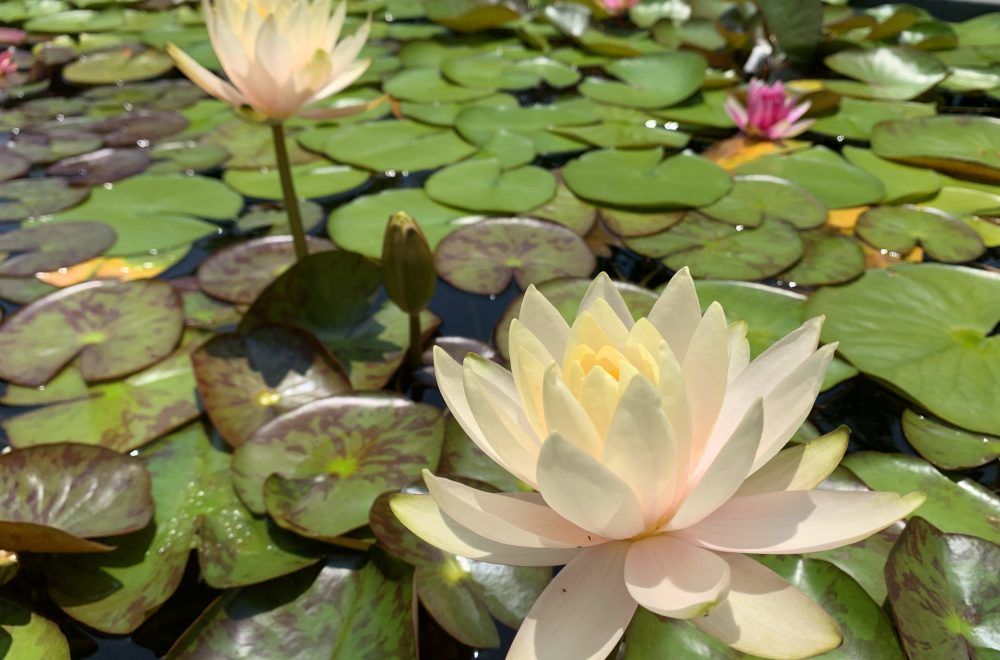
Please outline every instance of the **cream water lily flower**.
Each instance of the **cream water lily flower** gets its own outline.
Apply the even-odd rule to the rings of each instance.
[[[802,658],[835,648],[841,640],[837,624],[807,596],[743,553],[782,554],[817,551],[853,543],[907,515],[923,502],[921,494],[811,490],[836,467],[847,445],[842,433],[778,453],[809,413],[835,348],[832,344],[817,349],[821,318],[807,322],[750,363],[745,324],[727,325],[722,308],[714,302],[702,316],[691,277],[685,269],[676,274],[647,317],[635,322],[613,283],[603,274],[592,283],[570,328],[540,292],[530,287],[510,331],[511,371],[471,355],[461,366],[440,350],[434,354],[438,383],[449,408],[476,444],[504,468],[536,489],[538,493],[488,493],[424,472],[429,495],[397,495],[391,502],[395,514],[416,535],[448,552],[483,561],[519,565],[566,565],[530,609],[507,658],[553,660],[603,659],[613,649],[639,605],[663,616],[685,619],[741,651],[776,658]]]
[[[366,23],[353,35],[338,43],[346,12],[346,1],[342,2],[331,17],[332,0],[203,0],[204,17],[212,46],[230,82],[222,80],[174,45],[168,43],[167,50],[181,71],[206,92],[236,107],[249,106],[266,119],[282,121],[295,114],[306,104],[322,99],[344,89],[362,75],[371,61],[356,59],[368,36],[370,23]]]

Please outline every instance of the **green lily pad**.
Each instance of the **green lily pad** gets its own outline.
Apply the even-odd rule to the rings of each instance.
[[[588,126],[553,128],[553,132],[600,148],[639,148],[662,147],[679,149],[685,147],[690,140],[690,135],[681,131],[673,130],[664,130],[663,128],[634,124],[623,121],[606,121],[599,124]]]
[[[45,221],[97,220],[110,225],[119,238],[109,251],[110,255],[131,255],[178,246],[218,232],[215,226],[200,219],[229,220],[235,217],[243,205],[243,198],[218,180],[195,176],[143,174],[117,183],[110,188],[103,187],[94,190],[87,202],[73,209],[50,217]]]
[[[881,158],[868,150],[849,146],[845,146],[841,152],[847,161],[877,177],[881,180],[885,189],[885,195],[880,201],[885,204],[925,199],[937,193],[942,185],[941,177],[933,170],[905,165]]]
[[[71,10],[33,15],[23,26],[26,31],[56,34],[67,33],[73,34],[84,32],[88,33],[108,31],[119,27],[123,21],[123,15],[116,11],[104,11],[84,9]]]
[[[600,213],[601,218],[608,229],[618,236],[624,238],[631,238],[648,236],[659,233],[682,221],[687,211],[675,211],[647,212],[608,208],[601,208]]]
[[[316,146],[333,160],[377,171],[395,171],[402,172],[432,169],[464,159],[475,152],[475,148],[458,137],[452,130],[429,126],[406,120],[394,120],[359,124],[336,129],[315,143],[308,141],[303,144]]]
[[[919,244],[933,260],[949,263],[959,263],[973,260],[985,253],[985,248],[978,234],[968,226],[951,216],[935,209],[924,209],[906,205],[902,206],[882,206],[871,209],[861,215],[855,228],[855,234],[874,247],[902,254],[906,254]]]
[[[516,8],[504,2],[497,0],[450,0],[443,2],[438,2],[427,7],[427,17],[431,20],[447,27],[457,32],[475,32],[498,27],[516,20],[520,15]]]
[[[88,197],[90,191],[85,188],[73,188],[61,179],[23,179],[0,183],[0,222],[15,221],[57,212],[75,206]]]
[[[839,352],[863,372],[884,381],[937,416],[963,428],[994,434],[1000,429],[1000,411],[993,403],[992,394],[1000,384],[1000,337],[990,335],[1000,318],[1000,276],[985,271],[934,264],[911,264],[867,272],[862,278],[846,286],[822,288],[806,304],[810,315],[826,314],[827,319],[823,329],[823,341],[840,341]]]
[[[699,90],[704,79],[707,64],[701,56],[695,53],[683,51],[672,53],[660,53],[633,58],[618,60],[604,67],[607,72],[618,78],[620,82],[590,77],[582,82],[579,88],[581,94],[594,100],[615,105],[642,108],[661,108],[679,103]]]
[[[681,154],[664,159],[662,149],[628,151],[609,149],[591,152],[569,163],[564,169],[564,177],[567,185],[578,196],[604,205],[642,208],[704,206],[722,197],[732,185],[730,175],[719,166],[701,157],[690,154]]]
[[[823,81],[826,88],[843,95],[871,99],[903,101],[919,96],[944,79],[948,74],[948,68],[931,54],[915,49],[900,47],[885,47],[866,50],[859,49],[842,51],[826,57],[824,62],[831,70],[854,79],[854,81],[832,80]]]
[[[526,137],[533,143],[537,153],[541,155],[581,150],[587,148],[584,143],[550,132],[548,127],[578,126],[598,122],[598,117],[586,110],[556,105],[535,105],[531,106],[504,106],[498,107],[470,106],[461,111],[455,119],[455,128],[464,139],[482,147],[499,131],[503,130]]]
[[[293,167],[292,172],[296,194],[301,198],[311,199],[329,197],[349,191],[365,183],[371,177],[368,172],[345,165],[334,164],[327,161],[319,161]],[[277,170],[262,169],[252,170],[228,169],[222,178],[230,187],[247,197],[259,199],[274,200],[283,200],[283,192]]]
[[[664,232],[650,236],[629,239],[625,242],[632,249],[645,256],[662,259],[667,266],[675,271],[685,266],[690,268],[693,276],[706,278],[756,280],[773,276],[787,269],[801,258],[803,247],[799,234],[790,224],[777,220],[767,220],[757,227],[742,229],[710,219],[698,213],[688,213],[683,220]]]
[[[585,242],[575,232],[554,223],[525,218],[491,218],[457,230],[441,241],[435,252],[435,267],[441,278],[458,289],[480,294],[499,294],[508,287],[513,278],[522,290],[532,283],[539,283],[561,277],[589,277],[596,266],[596,259]]]
[[[453,84],[444,79],[437,68],[410,68],[395,74],[384,83],[383,88],[384,92],[399,100],[421,102],[463,102],[485,97],[494,93],[495,89],[478,87],[467,87]]]
[[[18,384],[30,386],[43,385],[71,360],[78,356],[81,373],[89,381],[119,378],[154,363],[170,353],[180,338],[183,321],[182,303],[168,283],[161,281],[139,281],[128,283],[109,281],[94,281],[70,287],[31,304],[9,318],[0,328],[0,352],[6,356],[0,368],[0,377]]]
[[[176,173],[193,174],[215,169],[230,159],[230,152],[224,147],[216,145],[201,145],[193,142],[175,142],[161,143],[154,146],[149,150],[148,154],[152,161],[148,171],[155,174],[171,174]]]
[[[238,447],[245,443],[257,429],[276,417],[316,400],[349,392],[352,388],[341,367],[331,360],[319,342],[309,334],[297,329],[283,326],[261,326],[246,334],[230,333],[218,335],[198,349],[191,358],[198,381],[198,389],[206,411],[218,431],[231,447]]]
[[[467,102],[438,102],[420,103],[405,101],[400,103],[400,112],[405,118],[413,119],[425,124],[446,127],[454,126],[458,115],[464,109],[471,106],[510,107],[519,106],[516,97],[505,93],[500,93]]]
[[[476,212],[493,213],[519,213],[528,211],[543,204],[554,196],[557,183],[555,178],[548,170],[530,165],[504,171],[497,159],[477,159],[447,167],[433,174],[425,184],[426,194],[436,202],[450,206]]]
[[[726,90],[703,90],[679,103],[655,112],[657,117],[686,125],[724,129],[736,126],[725,110],[725,101],[730,92]]]
[[[872,151],[881,157],[933,168],[960,176],[985,179],[993,183],[1000,182],[1000,119],[971,115],[943,115],[903,120],[881,122],[872,132]]]
[[[60,374],[46,386],[44,400],[23,401],[28,404],[52,403],[7,419],[0,423],[13,447],[22,448],[68,442],[96,445],[120,452],[128,452],[149,442],[198,417],[200,412],[190,354],[196,344],[196,340],[182,347],[165,359],[123,380],[82,387],[83,377],[72,367],[67,367],[67,375]],[[74,385],[73,389],[62,389],[64,383]],[[8,391],[8,405],[12,393]]]
[[[65,127],[67,128],[33,129],[21,131],[7,142],[6,147],[10,152],[23,158],[35,165],[52,163],[67,158],[84,154],[102,147],[103,139],[99,136],[86,130]]]
[[[229,106],[215,102],[209,102],[208,110],[218,111],[225,122],[207,127],[207,132],[198,139],[198,143],[205,146],[225,148],[231,155],[227,165],[235,169],[275,169],[277,165],[272,132],[267,126],[238,119],[232,120],[232,112]],[[318,159],[317,155],[302,148],[298,140],[305,132],[292,128],[286,132],[289,162],[294,166],[310,163]],[[185,115],[192,122],[185,135],[197,134],[201,133],[197,122],[188,111]],[[201,104],[192,107],[199,108]]]
[[[391,302],[377,302],[376,297],[381,289],[381,275],[375,263],[356,253],[334,251],[309,255],[277,278],[257,299],[244,316],[239,328],[244,333],[262,325],[287,324],[300,328],[316,336],[345,369],[355,389],[379,389],[391,378],[400,364],[409,341],[408,316]],[[436,326],[437,320],[428,311],[421,316],[422,327],[429,331]]]
[[[493,134],[490,140],[484,144],[482,150],[476,157],[486,159],[494,158],[499,161],[502,168],[506,170],[529,164],[535,159],[536,155],[533,143],[526,137],[504,130],[500,130]]]
[[[400,489],[419,479],[422,469],[433,469],[438,462],[444,427],[440,412],[429,405],[414,403],[399,397],[376,395],[332,397],[304,405],[269,422],[235,451],[233,462],[235,488],[243,501],[255,512],[267,511],[280,525],[301,534],[322,539],[332,539],[366,524],[372,503],[383,492]]]
[[[173,60],[161,51],[153,49],[135,50],[127,48],[112,51],[95,53],[83,57],[63,69],[63,77],[68,81],[75,84],[92,85],[114,84],[155,78],[173,69],[174,65]]]
[[[978,538],[956,534],[945,534],[920,518],[910,521],[890,556],[886,569],[890,603],[897,622],[900,638],[909,658],[913,660],[927,660],[944,657],[990,657],[996,654],[999,625],[996,614],[1000,605],[1000,587],[996,573],[982,568],[1000,564],[1000,547]]]
[[[784,155],[771,155],[760,157],[741,166],[735,171],[740,174],[769,175],[789,180],[803,187],[814,195],[827,207],[832,209],[858,206],[879,201],[885,196],[885,188],[879,179],[866,171],[849,163],[836,153],[824,147],[818,146]]]
[[[823,225],[827,218],[827,209],[814,195],[807,190],[789,181],[766,175],[745,175],[733,177],[733,185],[728,194],[712,204],[698,209],[703,214],[728,224],[749,227],[758,227],[766,218],[784,221],[799,229],[811,229]]]
[[[417,220],[431,248],[435,247],[439,241],[459,226],[455,221],[466,215],[463,211],[437,203],[421,189],[401,189],[384,191],[373,195],[362,196],[336,209],[330,214],[327,227],[328,234],[340,248],[365,255],[373,259],[380,259],[385,229],[389,218],[402,210]]]
[[[969,479],[955,482],[918,457],[899,454],[891,454],[863,451],[846,456],[842,464],[856,475],[867,485],[875,490],[903,493],[918,491],[927,494],[927,500],[911,515],[921,517],[946,532],[975,535],[996,544],[1000,537],[1000,522],[995,515],[1000,499],[981,485]]]
[[[0,234],[0,253],[16,253],[0,263],[0,276],[29,277],[38,272],[46,272],[77,264],[100,255],[115,242],[115,233],[107,226],[93,221],[55,225],[32,226]]]
[[[581,200],[576,196],[560,181],[557,186],[555,194],[551,199],[541,206],[532,209],[531,216],[537,218],[552,221],[571,229],[576,235],[585,236],[593,227],[597,218],[597,208]]]
[[[919,205],[937,209],[956,216],[973,213],[987,215],[1000,215],[1000,196],[987,191],[964,186],[952,185],[946,180],[946,185],[932,198]]]
[[[186,660],[216,655],[233,660],[254,660],[264,657],[284,657],[292,647],[304,658],[322,658],[332,660],[352,660],[365,657],[392,658],[411,658],[417,655],[412,609],[411,579],[388,580],[372,562],[358,568],[357,562],[334,556],[319,570],[303,571],[273,582],[228,593],[214,602],[192,627],[176,642],[169,657]]]
[[[817,117],[815,123],[810,130],[824,135],[839,136],[855,140],[868,140],[875,125],[882,121],[894,119],[929,116],[935,114],[935,105],[931,103],[924,103],[859,99],[845,97],[840,100],[838,108],[833,114]]]
[[[907,440],[917,451],[924,458],[942,469],[953,470],[981,466],[1000,457],[1000,438],[979,433],[968,432],[937,421],[932,418],[907,409],[902,416],[902,429]]]
[[[0,509],[0,546],[9,551],[65,553],[105,552],[114,548],[87,538],[117,536],[146,527],[153,514],[149,475],[141,464],[134,459],[103,448],[69,444],[60,444],[18,450],[0,456],[0,482],[8,496]]]
[[[514,59],[499,52],[486,52],[447,58],[441,64],[441,72],[450,80],[465,87],[511,90],[520,90],[535,87],[544,81],[554,87],[563,88],[575,85],[581,77],[577,70],[559,62],[543,57],[531,59]]]
[[[825,228],[821,228],[799,234],[803,244],[803,255],[801,260],[790,269],[779,275],[779,279],[802,286],[820,286],[847,282],[861,275],[865,270],[865,256],[860,244],[856,239]]]
[[[4,651],[6,657],[12,659],[44,658],[52,660],[70,660],[71,656],[68,642],[56,623],[15,602],[0,598],[0,646]]]
[[[551,579],[551,569],[544,567],[501,566],[458,557],[443,552],[421,540],[400,523],[388,505],[392,494],[387,493],[377,498],[370,511],[370,525],[377,539],[389,552],[415,566],[414,583],[416,595],[434,619],[451,635],[464,644],[476,647],[498,647],[500,638],[492,617],[512,628],[519,627],[531,606]]]

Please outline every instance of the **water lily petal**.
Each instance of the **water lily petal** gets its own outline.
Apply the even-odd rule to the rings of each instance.
[[[507,655],[507,660],[604,660],[617,644],[638,606],[626,588],[623,578],[627,543],[609,543],[581,550],[568,565],[559,572],[535,602],[520,628]]]
[[[679,474],[686,474],[694,467],[690,465],[697,458],[692,456],[692,418],[688,395],[681,368],[669,346],[665,341],[661,344],[658,354],[659,378],[658,386],[662,407],[670,421],[677,447]]]
[[[606,273],[600,272],[590,284],[582,299],[577,312],[577,320],[585,312],[590,311],[596,301],[603,300],[614,312],[626,329],[630,329],[634,322],[632,315],[620,292],[611,279]]]
[[[769,569],[750,558],[737,554],[725,554],[720,556],[729,566],[731,575],[729,596],[706,616],[695,619],[691,622],[703,631],[744,653],[782,660],[797,660],[821,654],[836,648],[841,642],[839,626],[822,608],[806,595]]]
[[[851,544],[885,528],[914,511],[924,500],[923,493],[912,493],[902,496],[895,493],[847,491],[810,490],[806,491],[785,491],[735,497],[697,524],[677,532],[678,536],[696,545],[718,551],[767,554],[787,554],[819,551]]]
[[[555,363],[545,346],[520,320],[515,318],[511,323],[509,337],[509,347],[512,375],[514,382],[524,406],[525,413],[532,427],[541,438],[547,435],[544,419],[542,392],[545,372],[548,366]]]
[[[563,359],[569,334],[569,326],[558,311],[533,285],[529,285],[522,300],[520,310],[517,318],[530,333],[547,349],[552,360],[561,363]]]
[[[399,520],[412,532],[426,542],[446,552],[477,560],[506,565],[525,566],[552,566],[566,564],[581,551],[576,548],[527,548],[505,545],[491,541],[473,533],[445,515],[430,496],[424,495],[401,494],[391,497],[390,507]]]
[[[679,363],[683,363],[692,336],[701,321],[701,310],[696,290],[688,268],[684,267],[673,276],[646,317],[659,332],[667,342]]]
[[[746,368],[750,361],[750,347],[747,339],[748,325],[743,321],[738,321],[730,324],[728,330],[729,364],[729,368],[727,374],[727,381],[730,383]]]
[[[625,564],[625,581],[629,592],[641,606],[660,615],[682,619],[702,616],[724,599],[729,590],[730,572],[728,564],[713,552],[690,545],[670,536],[652,536],[630,544]]]
[[[845,425],[834,431],[804,444],[784,449],[743,482],[736,494],[740,496],[787,490],[808,490],[817,487],[839,464],[848,446],[849,430]]]
[[[640,505],[631,487],[596,458],[558,434],[554,434],[543,442],[537,465],[538,488],[548,505],[565,518],[582,528],[607,538],[618,539],[631,537],[643,531],[644,521]]]
[[[549,434],[558,433],[572,442],[593,456],[600,456],[603,443],[587,413],[562,381],[557,365],[551,364],[546,371],[543,382],[543,408],[546,428]]]
[[[469,406],[464,388],[463,377],[463,366],[448,355],[440,346],[435,346],[433,350],[433,358],[436,381],[440,392],[453,416],[473,442],[495,461],[502,465],[505,465],[491,445],[486,440]]]
[[[615,379],[604,369],[600,367],[594,367],[581,379],[580,390],[576,395],[582,407],[590,418],[598,435],[602,437],[606,436],[613,416],[618,405],[619,395],[619,382]]]
[[[728,352],[728,329],[724,312],[718,302],[713,302],[696,328],[682,363],[682,371],[692,418],[692,450],[695,456],[699,456],[708,440],[725,399],[728,382],[729,359]]]
[[[725,98],[724,105],[724,109],[728,115],[740,130],[746,129],[748,122],[748,117],[746,109],[739,101],[736,97],[730,95]]]
[[[237,108],[247,104],[246,100],[233,85],[223,80],[204,67],[179,48],[172,43],[168,43],[165,50],[171,57],[180,71],[203,90],[207,93]]]

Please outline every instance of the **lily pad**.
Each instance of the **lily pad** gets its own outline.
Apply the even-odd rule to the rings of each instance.
[[[435,68],[412,68],[400,72],[394,75],[383,84],[383,91],[398,100],[420,102],[456,102],[469,101],[491,95],[495,90],[490,88],[468,87],[453,84],[444,79],[439,71]]]
[[[75,206],[88,197],[89,193],[87,189],[72,188],[62,179],[23,179],[0,183],[0,222],[15,221],[56,212]]]
[[[911,660],[930,660],[943,657],[988,657],[996,654],[999,625],[996,615],[1000,603],[998,578],[994,571],[983,572],[982,567],[1000,564],[1000,546],[975,537],[956,534],[945,534],[919,517],[908,524],[892,553],[886,567],[886,577],[889,588],[889,600],[898,626],[900,638]]]
[[[569,163],[564,170],[565,182],[577,196],[605,205],[642,208],[704,206],[722,197],[732,185],[730,176],[719,166],[701,157],[690,154],[682,154],[663,159],[662,149],[638,150],[630,151],[607,149],[589,153]]]
[[[114,84],[155,78],[173,69],[174,65],[173,60],[163,52],[155,49],[134,50],[129,47],[116,50],[85,55],[75,62],[67,66],[63,71],[63,77],[68,81],[75,84],[92,85]]]
[[[35,165],[52,163],[62,159],[81,155],[99,149],[104,142],[100,136],[85,130],[68,128],[36,129],[21,131],[7,142],[6,149]]]
[[[26,659],[42,657],[53,660],[71,660],[70,649],[68,642],[56,623],[15,602],[0,598],[0,648],[4,648],[5,656],[12,660],[22,658]]]
[[[660,233],[685,219],[686,211],[674,211],[646,212],[607,208],[600,209],[600,215],[606,226],[619,237],[626,238],[642,237]]]
[[[535,87],[544,81],[554,87],[563,88],[575,85],[581,77],[578,71],[562,63],[543,57],[528,59],[514,59],[499,52],[488,52],[448,58],[441,63],[441,72],[453,82],[468,87],[479,87],[492,89],[519,90]]]
[[[849,146],[845,146],[842,151],[843,156],[851,163],[879,178],[882,182],[885,189],[885,195],[880,201],[885,204],[925,199],[937,193],[942,185],[942,178],[933,170],[905,165],[881,158],[868,150]]]
[[[363,196],[334,210],[329,216],[327,232],[336,244],[343,249],[359,253],[374,259],[381,259],[384,232],[389,217],[402,210],[417,220],[431,248],[435,247],[440,240],[460,226],[456,221],[466,215],[463,211],[437,203],[421,189],[386,190],[373,195]]]
[[[278,417],[258,430],[249,441],[239,447],[234,455],[233,465],[235,489],[250,509],[257,512],[267,511],[280,525],[301,534],[322,539],[332,539],[367,523],[369,510],[376,497],[384,492],[401,488],[418,479],[422,470],[435,468],[439,457],[444,428],[440,412],[429,405],[414,403],[400,397],[375,395],[333,397],[311,403]]]
[[[104,11],[85,9],[76,9],[67,11],[47,12],[36,15],[29,9],[30,20],[26,21],[23,27],[26,31],[57,34],[64,33],[99,32],[113,30],[121,25],[123,21],[123,15],[116,11]]]
[[[640,148],[663,147],[680,149],[687,145],[691,136],[681,131],[664,129],[659,127],[633,124],[623,121],[606,121],[599,124],[588,126],[553,128],[553,132],[600,148]]]
[[[21,177],[29,171],[31,164],[29,161],[9,151],[0,151],[0,181],[5,181]]]
[[[698,209],[701,213],[714,219],[733,225],[748,227],[758,227],[766,218],[784,221],[799,229],[812,229],[824,224],[827,217],[827,208],[809,191],[789,181],[766,175],[742,175],[733,178],[733,185],[728,194],[712,204]]]
[[[557,105],[507,106],[496,107],[470,106],[461,111],[455,119],[455,128],[464,139],[481,147],[489,142],[497,131],[504,130],[525,137],[532,142],[537,153],[541,155],[582,150],[586,148],[586,144],[548,131],[549,127],[577,126],[596,123],[599,118],[590,111]]]
[[[868,140],[875,125],[886,120],[928,116],[935,114],[935,106],[931,103],[924,103],[859,99],[845,97],[840,100],[838,108],[834,113],[817,117],[815,124],[810,128],[813,132],[856,140]]]
[[[189,121],[181,114],[172,111],[139,110],[110,117],[92,126],[90,130],[102,135],[106,144],[113,147],[135,147],[146,148],[153,142],[179,133],[189,127]]]
[[[654,112],[657,117],[686,125],[723,129],[736,126],[725,110],[725,101],[730,92],[726,90],[705,90],[699,92],[679,103]]]
[[[62,160],[50,166],[47,170],[47,174],[66,178],[70,184],[80,186],[96,186],[115,181],[141,173],[149,166],[150,160],[146,153],[135,149],[103,149],[91,153]]]
[[[736,171],[740,174],[769,175],[789,180],[803,187],[814,195],[827,207],[832,209],[858,206],[879,201],[885,196],[885,188],[878,178],[844,160],[841,156],[826,148],[818,146],[784,155],[769,155],[758,158],[740,166]]]
[[[12,316],[0,328],[0,351],[6,356],[0,368],[0,377],[18,384],[32,386],[43,385],[73,358],[79,356],[79,366],[84,378],[91,381],[122,377],[158,361],[172,351],[181,335],[183,316],[181,301],[168,283],[160,281],[139,281],[127,283],[95,281],[68,288],[33,303]]]
[[[282,205],[275,203],[258,203],[260,204],[249,205],[244,213],[236,221],[237,229],[247,232],[263,228],[270,228],[271,235],[290,235],[290,228],[287,214]],[[323,219],[323,210],[317,203],[307,200],[299,200],[299,209],[303,225],[308,233]],[[307,241],[311,239],[307,235]]]
[[[106,225],[94,222],[81,222],[56,225],[31,226],[0,234],[0,253],[16,253],[0,263],[0,276],[29,277],[38,272],[52,271],[67,266],[71,266],[100,255],[115,242],[115,233]]]
[[[519,167],[531,163],[536,157],[534,145],[528,138],[505,130],[500,130],[493,134],[490,140],[483,145],[483,149],[477,157],[487,159],[493,158],[497,159],[505,170]]]
[[[498,159],[481,159],[449,166],[432,175],[425,184],[426,194],[435,201],[450,206],[483,213],[517,213],[526,212],[545,203],[554,196],[557,183],[555,178],[548,170],[530,165],[504,171]]]
[[[328,161],[319,161],[292,167],[292,172],[296,194],[301,198],[311,199],[329,197],[349,191],[365,183],[370,177],[369,173],[349,166],[333,164]],[[232,188],[247,197],[260,199],[275,200],[284,199],[278,171],[263,168],[254,170],[244,170],[228,169],[222,179]]]
[[[525,218],[491,218],[457,230],[441,241],[435,252],[435,264],[438,274],[451,285],[462,290],[480,294],[499,294],[508,287],[512,278],[523,289],[532,283],[539,283],[560,277],[589,277],[596,266],[596,259],[584,241],[570,230],[554,223]]]
[[[704,79],[707,64],[701,56],[695,53],[681,51],[673,53],[660,53],[618,60],[604,67],[607,72],[618,78],[620,82],[593,77],[587,78],[579,87],[580,93],[594,100],[615,105],[643,108],[661,108],[681,102],[699,90]]]
[[[959,263],[973,260],[985,253],[985,248],[978,234],[965,224],[945,213],[934,209],[924,209],[907,206],[883,206],[871,209],[861,215],[855,228],[855,234],[874,247],[902,254],[906,254],[919,244],[933,260],[949,263]]]
[[[14,451],[0,456],[0,481],[7,496],[0,507],[0,546],[9,551],[69,553],[105,552],[114,548],[87,538],[116,536],[146,527],[153,514],[149,475],[138,461],[103,448],[69,444],[60,444]]]
[[[441,459],[436,472],[439,476],[456,477],[474,480],[485,483],[502,491],[530,490],[528,486],[502,468],[475,444],[451,415],[446,418],[444,441],[442,447]],[[461,354],[454,359],[465,358]]]
[[[400,113],[407,119],[413,119],[425,124],[445,127],[454,126],[457,117],[461,111],[467,107],[480,105],[494,107],[514,107],[519,106],[516,97],[505,93],[500,93],[467,102],[437,102],[421,103],[405,101],[399,104]]]
[[[826,314],[827,320],[822,333],[825,341],[840,341],[840,352],[860,370],[886,382],[934,414],[965,429],[995,434],[1000,430],[1000,411],[993,403],[992,394],[1000,384],[1000,338],[991,334],[1000,318],[1000,276],[984,271],[933,264],[896,265],[889,270],[869,271],[857,281],[842,287],[820,289],[808,303],[810,315]]]
[[[405,172],[432,169],[464,159],[475,152],[475,147],[462,140],[450,129],[428,126],[407,120],[395,120],[353,125],[337,129],[329,133],[321,143],[314,143],[318,148],[335,161],[354,165],[376,171],[390,171]]]
[[[198,389],[206,411],[216,428],[231,447],[238,447],[245,443],[257,429],[276,417],[316,400],[349,392],[351,386],[341,367],[329,358],[321,344],[309,334],[294,328],[282,326],[261,326],[246,334],[230,333],[218,335],[198,349],[191,358],[198,381]]]
[[[181,141],[157,144],[148,151],[148,156],[153,160],[148,170],[150,173],[161,174],[184,173],[189,175],[215,169],[230,159],[230,152],[224,147],[216,145],[201,145],[194,142],[187,142]]]
[[[843,283],[855,279],[865,271],[865,256],[860,244],[856,239],[826,228],[821,228],[799,234],[803,244],[803,258],[790,269],[779,275],[779,279],[802,286],[818,286]]]
[[[204,101],[211,104],[207,109],[220,114],[227,120],[219,124],[206,127],[206,133],[197,139],[200,145],[225,148],[231,155],[227,166],[237,169],[254,169],[267,168],[272,169],[277,167],[272,131],[266,126],[238,119],[231,119],[232,113],[228,106],[212,101]],[[291,127],[286,133],[289,160],[292,165],[303,165],[317,160],[318,156],[305,150],[299,145],[298,138],[305,133]],[[186,115],[191,121],[191,125],[185,135],[198,134],[202,133],[195,119],[191,119],[192,112],[188,111]],[[201,108],[201,103],[192,108]]]
[[[866,50],[858,49],[841,51],[825,58],[824,62],[831,70],[854,79],[854,81],[830,80],[823,82],[826,88],[843,95],[864,98],[903,101],[916,97],[930,89],[948,75],[948,68],[932,55],[921,50],[902,47],[883,47]]]
[[[907,440],[924,458],[942,469],[955,470],[981,466],[1000,457],[1000,438],[962,430],[940,422],[907,408],[902,415],[902,429]]]
[[[986,179],[993,183],[1000,182],[1000,119],[970,115],[943,115],[939,116],[881,122],[872,132],[872,151],[879,156],[932,168],[962,176]]]

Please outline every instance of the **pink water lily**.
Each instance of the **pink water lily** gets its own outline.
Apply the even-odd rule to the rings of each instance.
[[[13,49],[8,49],[0,52],[0,77],[2,77],[17,72],[18,66],[14,58],[14,54]]]
[[[613,16],[621,14],[638,4],[640,0],[599,0],[600,6],[609,14]]]
[[[772,140],[783,140],[799,135],[813,125],[813,120],[799,120],[809,110],[811,103],[806,101],[796,105],[797,98],[786,91],[782,82],[778,81],[770,85],[758,79],[753,79],[749,84],[747,92],[747,104],[745,108],[734,96],[728,96],[725,102],[725,110],[741,131],[750,136]]]
[[[745,323],[727,324],[722,307],[713,302],[703,314],[687,269],[677,272],[646,318],[635,320],[612,281],[602,274],[592,283],[571,326],[535,288],[529,288],[510,331],[511,371],[470,354],[461,365],[437,349],[434,364],[443,398],[467,434],[493,460],[537,491],[530,493],[487,493],[424,471],[429,495],[396,495],[390,504],[399,519],[420,538],[448,552],[481,561],[517,565],[566,565],[533,605],[511,646],[509,660],[602,660],[613,650],[639,605],[662,616],[684,619],[742,652],[774,658],[803,658],[833,649],[841,642],[838,626],[821,607],[772,571],[744,555],[804,553],[847,545],[883,529],[921,505],[922,494],[813,490],[837,466],[846,448],[846,434],[832,434],[803,445],[781,450],[808,415],[836,346],[817,347],[822,319],[811,319],[751,362]]]

